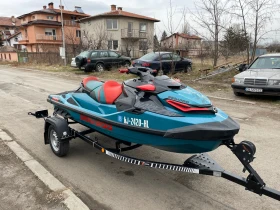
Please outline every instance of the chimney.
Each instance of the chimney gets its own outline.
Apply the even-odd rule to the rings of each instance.
[[[54,9],[53,4],[53,2],[51,2],[48,4],[49,8],[50,9]]]
[[[59,8],[63,10],[64,10],[64,6],[63,5],[59,5]]]
[[[43,9],[46,9],[46,6],[43,6]]]
[[[118,10],[122,10],[122,7],[117,7]]]
[[[15,17],[13,16],[11,16],[12,23],[15,23],[16,21]]]
[[[116,5],[112,4],[114,5],[111,5],[111,11],[115,11],[116,9]]]

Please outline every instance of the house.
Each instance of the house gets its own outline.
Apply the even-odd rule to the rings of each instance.
[[[18,18],[21,22],[21,28],[22,40],[20,40],[18,44],[25,45],[28,52],[59,52],[59,47],[61,47],[63,43],[62,34],[62,27],[61,10],[62,12],[63,21],[65,36],[65,40],[66,44],[71,45],[78,45],[80,42],[81,33],[80,30],[80,25],[75,21],[81,18],[89,17],[89,15],[84,13],[81,7],[76,6],[74,11],[65,10],[63,5],[59,6],[59,8],[55,8],[52,2],[48,4],[48,9],[46,5],[40,10],[33,11],[29,13],[19,16]]]
[[[121,52],[123,54],[132,57],[139,57],[145,54],[149,51],[153,50],[154,23],[159,21],[159,20],[149,17],[125,11],[124,11],[122,7],[116,7],[116,5],[111,5],[110,11],[104,13],[81,19],[79,21],[81,24],[82,39],[85,46],[85,48],[100,49],[109,49]]]
[[[20,20],[13,16],[11,17],[0,17],[0,33],[1,41],[4,46],[12,46],[14,45],[10,45],[10,43],[8,39],[16,33],[18,33],[19,28],[20,24]]]
[[[165,49],[166,50],[171,49],[176,50],[176,52],[182,56],[198,56],[201,50],[202,45],[201,44],[202,38],[199,37],[195,35],[191,35],[183,33],[175,33],[171,35],[162,40],[161,41],[161,47]]]

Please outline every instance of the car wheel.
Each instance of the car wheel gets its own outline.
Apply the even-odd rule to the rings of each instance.
[[[102,63],[98,63],[97,65],[96,63],[96,71],[101,72],[105,71],[103,70],[105,69],[103,64]]]
[[[243,96],[245,94],[238,92],[234,91],[234,95],[237,96]]]
[[[129,61],[125,61],[124,64],[124,66],[128,68],[129,66],[130,68],[131,63]]]
[[[191,66],[187,66],[186,68],[185,66],[184,72],[187,73],[191,72],[192,71],[192,67]]]

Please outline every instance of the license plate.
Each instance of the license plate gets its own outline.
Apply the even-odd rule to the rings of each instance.
[[[255,88],[246,88],[245,90],[248,92],[263,92],[263,89]]]

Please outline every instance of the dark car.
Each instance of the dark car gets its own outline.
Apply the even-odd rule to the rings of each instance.
[[[240,68],[242,72],[234,76],[232,86],[234,94],[238,96],[245,95],[243,94],[250,95],[263,95],[280,96],[280,53],[278,54],[268,54],[260,56],[249,66],[245,64],[244,68]]]
[[[171,70],[172,65],[175,66],[175,71],[181,71],[188,72],[192,70],[192,61],[189,59],[184,58],[175,53],[169,52],[152,52],[145,55],[140,58],[133,61],[132,65],[137,67],[138,66],[148,67],[157,70],[159,75],[166,74]],[[162,64],[162,69],[161,67]]]
[[[86,72],[90,72],[94,70],[100,72],[110,68],[114,66],[118,67],[119,66],[130,66],[131,64],[131,58],[123,56],[113,51],[107,50],[88,50],[90,51],[85,51],[76,56],[75,60],[77,67],[82,68],[84,68],[85,73]]]

